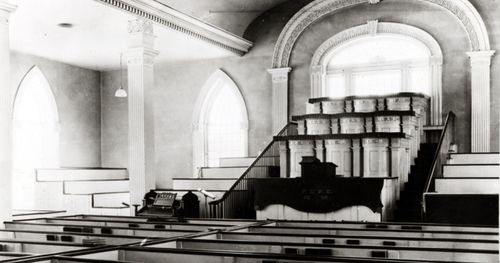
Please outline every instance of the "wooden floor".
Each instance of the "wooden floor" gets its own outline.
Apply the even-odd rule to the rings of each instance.
[[[0,230],[0,261],[9,262],[187,262],[257,262],[261,263],[280,262],[451,262],[499,262],[498,236],[498,228],[485,226],[468,226],[437,224],[350,222],[327,221],[233,220],[188,219],[184,220],[139,217],[86,215],[75,215],[10,221],[5,223],[5,229]]]

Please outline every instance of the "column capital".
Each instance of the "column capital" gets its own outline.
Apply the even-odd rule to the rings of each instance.
[[[0,23],[7,23],[9,18],[10,14],[16,10],[17,6],[13,4],[8,1],[4,0],[0,0]]]
[[[132,20],[128,20],[128,31],[129,35],[128,46],[129,48],[142,47],[153,49],[154,47],[154,41],[156,37],[153,30],[153,25],[151,21],[140,18]]]
[[[288,81],[288,74],[291,70],[293,68],[287,67],[283,68],[276,68],[268,69],[267,71],[271,74],[273,83],[274,82],[284,82]]]
[[[311,67],[311,73],[319,73],[323,74],[326,73],[326,67],[323,65],[315,65]]]
[[[471,67],[477,65],[487,65],[489,66],[491,62],[491,57],[494,55],[495,51],[496,50],[488,50],[486,51],[475,51],[467,52],[465,53],[469,56],[471,64]]]

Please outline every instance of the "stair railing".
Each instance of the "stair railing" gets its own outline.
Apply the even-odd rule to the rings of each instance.
[[[260,178],[268,178],[273,172],[279,177],[279,169],[275,169],[274,167],[279,167],[279,142],[273,139],[258,156],[254,161],[237,180],[227,192],[219,199],[209,203],[209,216],[212,218],[245,218],[252,219],[256,217],[253,201],[253,179]],[[288,123],[276,136],[297,135],[297,123]]]
[[[454,142],[455,126],[455,115],[451,110],[447,115],[444,126],[441,132],[439,140],[433,160],[426,181],[425,187],[422,196],[422,210],[425,215],[425,203],[424,194],[428,192],[435,192],[435,178],[441,178],[443,175],[443,170],[442,165],[444,165],[449,155],[450,145]]]

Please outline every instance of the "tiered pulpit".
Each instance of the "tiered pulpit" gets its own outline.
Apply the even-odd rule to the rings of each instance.
[[[427,113],[429,98],[423,94],[413,93],[400,93],[386,96],[371,96],[361,97],[353,96],[342,98],[313,98],[308,101],[306,115],[292,116],[293,120],[298,122],[298,135],[282,136],[275,137],[280,143],[280,150],[281,178],[301,177],[301,167],[300,163],[304,157],[313,156],[324,162],[329,162],[337,165],[337,175],[344,177],[373,177],[389,179],[384,184],[392,189],[390,196],[385,196],[384,206],[394,204],[408,179],[409,169],[417,155],[419,148],[424,126],[427,122]],[[390,212],[385,211],[381,219],[388,219]]]

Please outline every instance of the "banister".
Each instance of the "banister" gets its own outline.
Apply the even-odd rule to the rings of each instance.
[[[425,193],[432,191],[431,186],[434,179],[442,176],[442,165],[446,162],[446,158],[448,155],[450,145],[453,141],[454,133],[454,125],[455,115],[451,110],[447,115],[443,129],[441,132],[439,140],[428,175],[426,181],[424,189],[422,195],[422,210],[425,214],[425,199],[424,197]]]
[[[268,152],[277,151],[272,147],[276,147],[277,140],[273,138],[273,139],[256,158],[252,163],[243,173],[230,188],[220,199],[212,201],[209,204],[211,217],[218,214],[222,211],[223,212],[226,205],[237,205],[231,202],[235,201],[229,199],[234,195],[236,191],[249,191],[249,187],[246,180],[254,177],[250,177],[250,172],[259,167],[258,163],[265,158]],[[290,122],[277,133],[277,136],[281,136],[290,135],[290,132],[296,133],[296,128],[292,131],[293,126],[297,126],[298,123]],[[244,189],[236,189],[239,187]],[[244,201],[251,201],[249,200],[241,200]],[[277,157],[275,156],[269,156],[272,157]]]

